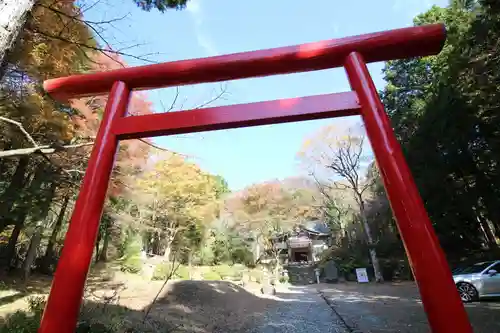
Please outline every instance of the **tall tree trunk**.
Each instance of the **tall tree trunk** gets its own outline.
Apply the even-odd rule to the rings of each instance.
[[[190,249],[188,256],[188,266],[189,276],[189,280],[191,280],[193,279],[192,274],[192,270],[193,272],[192,265],[193,253]]]
[[[34,194],[41,188],[43,180],[43,175],[44,169],[39,165],[32,177],[26,177],[31,179],[29,187],[24,191],[27,195],[23,198],[22,202],[17,205],[11,215],[15,218],[8,221],[14,221],[15,227],[13,233],[9,239],[9,243],[7,247],[5,256],[4,257],[5,263],[11,263],[15,252],[15,248],[20,231],[24,228],[25,221],[31,210],[30,204],[32,200]],[[24,180],[23,178],[22,185],[24,187]],[[24,178],[24,170],[22,176]],[[15,266],[17,267],[17,263]]]
[[[109,245],[109,236],[107,232],[104,236],[103,240],[103,244],[99,255],[98,261],[105,262],[107,261],[107,253]]]
[[[47,193],[41,193],[31,192],[32,195],[43,195],[44,197],[43,205],[38,213],[33,216],[38,220],[37,225],[33,234],[27,254],[25,259],[23,263],[24,279],[26,282],[31,272],[31,268],[36,258],[38,248],[40,244],[42,236],[42,232],[44,228],[44,223],[48,215],[49,211],[55,192],[57,185],[54,181],[49,186]],[[42,181],[39,182],[42,183],[45,177],[38,176],[32,181],[37,183],[41,177]],[[46,170],[43,165],[39,165],[39,169],[37,171],[37,176],[39,171],[41,172]]]
[[[273,273],[273,275],[276,283],[277,282],[279,281],[280,274],[279,273],[281,269],[281,267],[279,259],[280,255],[280,251],[279,249],[275,249],[274,257],[275,263]]]
[[[109,241],[110,239],[112,226],[111,221],[107,220],[106,225],[104,231],[103,244],[100,252],[98,261],[105,262],[107,261],[108,257],[107,258],[107,253],[109,245]]]
[[[164,254],[164,258],[168,261],[170,260],[170,258],[172,250],[172,246],[177,235],[178,230],[174,227],[172,228],[168,228],[168,230],[166,233],[165,237],[166,241],[166,245]]]
[[[492,249],[498,249],[498,245],[494,233],[491,228],[489,223],[488,222],[482,215],[478,209],[475,209],[477,219],[485,235],[485,239],[487,240],[489,248]]]
[[[369,247],[369,252],[372,263],[373,269],[374,269],[375,281],[380,283],[384,281],[377,254],[376,250],[374,246],[374,243],[370,227],[366,217],[366,212],[365,208],[364,201],[360,195],[358,195],[358,201],[360,208],[360,213],[364,231],[366,238],[367,243]]]
[[[0,175],[5,174],[3,173],[7,172],[7,169],[12,163],[13,162],[6,159],[0,159]],[[4,141],[0,142],[0,148],[2,151],[6,151],[12,149],[12,143],[11,141],[3,140]]]
[[[477,190],[480,195],[483,204],[486,210],[485,214],[494,227],[496,237],[500,238],[500,213],[497,207],[500,205],[500,201],[494,187],[494,183],[483,171],[479,169],[477,165],[474,161],[472,157],[469,157],[473,163],[474,169],[473,171],[475,176]]]
[[[35,0],[4,0],[0,2],[0,80],[2,79],[5,72],[6,64],[6,57],[8,53],[14,46],[16,41],[22,30],[27,18],[28,14],[34,6]]]
[[[471,196],[473,196],[478,204],[474,205],[470,207],[474,213],[474,217],[479,225],[479,229],[483,231],[486,240],[489,248],[494,249],[498,248],[498,246],[494,232],[491,227],[487,220],[482,213],[479,203],[481,200],[480,196],[477,191],[470,184],[468,179],[465,175],[465,172],[461,170],[457,170],[457,174],[461,177],[464,184],[465,193]],[[475,174],[476,178],[480,178],[482,182],[486,181],[484,174],[477,167],[472,157],[469,157],[469,161],[474,165]],[[488,214],[488,208],[491,209],[491,204],[489,200],[490,205],[485,207]],[[493,194],[485,194],[489,197]],[[496,213],[493,218],[498,217]],[[493,210],[496,212],[496,208]],[[486,200],[482,200],[483,202]],[[484,186],[485,184],[481,185]]]
[[[31,239],[29,247],[23,265],[24,281],[27,281],[31,272],[31,268],[33,263],[36,258],[37,250],[40,244],[42,233],[43,228],[42,223],[39,222],[36,227]]]
[[[499,204],[496,199],[490,197],[491,195],[495,195],[492,191],[488,191],[490,192],[483,195],[484,206],[486,207],[486,214],[489,218],[489,220],[493,225],[495,230],[495,234],[497,238],[500,238],[500,215],[498,211],[498,206]]]
[[[13,176],[12,177],[8,186],[0,197],[0,232],[2,232],[9,224],[13,220],[6,218],[11,209],[13,205],[19,197],[25,182],[26,173],[29,162],[29,157],[21,157],[19,161]]]
[[[28,214],[28,210],[22,208],[16,218],[16,223],[14,228],[9,239],[7,247],[5,251],[4,263],[6,266],[6,268],[9,268],[13,258],[15,254],[15,250],[18,240],[20,233],[23,229],[26,218]]]
[[[95,244],[95,262],[96,264],[99,260],[100,246],[101,238],[100,233],[99,231]]]
[[[152,253],[156,255],[160,255],[160,237],[157,231],[155,231],[153,235],[152,252]]]
[[[3,256],[2,257],[2,264],[6,269],[10,269],[10,266],[12,262],[13,257],[15,253],[16,246],[23,226],[23,225],[19,223],[17,224],[16,224],[9,238],[9,240]]]
[[[46,274],[51,274],[52,272],[51,264],[54,259],[55,255],[54,250],[55,244],[57,240],[57,237],[62,227],[64,220],[65,213],[70,199],[69,195],[64,197],[64,198],[50,237],[47,246],[42,262],[41,270]]]
[[[166,261],[169,261],[170,260],[171,248],[170,244],[167,244],[166,249],[165,247],[164,257]]]

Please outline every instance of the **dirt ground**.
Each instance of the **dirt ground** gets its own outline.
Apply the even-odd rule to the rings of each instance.
[[[101,316],[103,322],[118,321],[129,321],[132,328],[143,322],[144,314],[149,310],[148,319],[151,323],[169,332],[197,332],[201,333],[218,332],[236,333],[243,332],[251,332],[261,322],[266,312],[282,303],[277,297],[260,295],[260,285],[249,283],[244,288],[233,283],[225,281],[170,281],[163,290],[156,301],[151,303],[162,287],[163,281],[147,281],[139,275],[126,274],[119,272],[92,272],[87,281],[84,311],[93,311],[87,313],[87,317]],[[28,298],[34,296],[47,296],[51,281],[49,277],[36,276],[27,285],[14,281],[9,281],[9,289],[0,291],[0,319],[11,313],[28,308]]]
[[[84,303],[79,322],[87,325],[102,324],[119,332],[127,332],[131,329],[142,332],[199,333],[347,333],[347,329],[342,321],[328,305],[313,286],[295,287],[287,285],[276,285],[276,295],[262,295],[260,291],[261,285],[254,282],[248,282],[243,286],[227,281],[170,281],[159,295],[156,301],[152,302],[163,285],[163,281],[149,281],[139,275],[127,274],[114,270],[92,271],[87,281]],[[28,306],[28,298],[37,295],[46,296],[49,290],[51,279],[45,276],[33,276],[29,283],[25,284],[12,280],[5,284],[9,289],[0,291],[0,324],[3,317],[18,310],[26,310]],[[148,312],[147,320],[143,319]]]
[[[353,332],[374,333],[426,333],[430,331],[420,298],[415,284],[411,282],[402,283],[370,284],[346,283],[326,285],[322,285],[318,288],[328,300],[338,314],[342,317]],[[500,332],[500,300],[492,300],[466,304],[466,308],[475,333],[489,333]]]

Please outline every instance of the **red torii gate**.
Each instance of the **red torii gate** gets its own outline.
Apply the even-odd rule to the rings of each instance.
[[[44,89],[58,100],[65,101],[70,98],[109,93],[109,98],[65,239],[64,246],[38,333],[71,333],[75,330],[87,275],[117,147],[119,140],[263,125],[361,114],[373,150],[422,299],[432,331],[436,333],[471,333],[472,329],[453,281],[449,268],[422,201],[365,63],[436,54],[440,52],[446,38],[444,25],[427,25],[287,47],[151,65],[45,80]],[[126,116],[131,90],[156,88],[318,70],[344,66],[353,91],[347,92],[194,110],[138,116]]]

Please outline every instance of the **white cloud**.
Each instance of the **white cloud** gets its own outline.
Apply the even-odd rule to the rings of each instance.
[[[333,23],[331,27],[334,35],[336,36],[339,32],[340,28],[338,24],[337,23]]]
[[[198,44],[204,49],[207,55],[211,56],[218,55],[219,53],[210,35],[206,33],[204,25],[204,14],[202,5],[201,0],[190,0],[186,8],[194,20],[194,24],[195,32]]]
[[[187,2],[187,11],[191,12],[192,13],[199,13],[201,9],[199,1],[195,0],[194,0]]]

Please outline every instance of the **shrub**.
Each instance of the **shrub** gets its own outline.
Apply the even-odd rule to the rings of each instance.
[[[218,273],[221,277],[223,279],[229,278],[237,280],[241,279],[243,275],[243,272],[245,269],[243,265],[236,265],[232,266],[228,265],[221,265],[214,267],[214,271]]]
[[[45,304],[45,297],[29,297],[28,300],[29,307],[29,311],[17,311],[14,313],[7,316],[4,323],[0,328],[0,333],[34,333],[37,331]]]
[[[221,276],[216,272],[212,270],[208,271],[203,273],[203,279],[206,280],[221,280]]]
[[[142,242],[140,237],[135,234],[130,230],[127,230],[124,235],[121,246],[119,250],[122,259],[121,262],[121,271],[136,274],[141,272],[143,263],[141,257]]]
[[[32,296],[27,299],[29,306],[30,311],[32,312],[41,314],[45,308],[46,302],[45,298],[41,296]]]
[[[166,280],[170,275],[173,268],[172,263],[161,263],[155,267],[155,271],[154,271],[152,279],[155,280]],[[190,280],[189,267],[182,265],[177,265],[177,263],[174,268],[175,270],[171,277],[173,279]]]
[[[175,329],[167,322],[160,322],[152,320],[144,321],[141,314],[139,317],[135,311],[126,308],[108,304],[96,304],[84,302],[79,318],[75,333],[118,333],[127,332],[144,333],[171,332]],[[29,307],[29,311],[18,311],[7,316],[0,326],[0,333],[36,333],[39,326],[45,304],[45,298],[41,297],[32,297],[28,299]]]
[[[177,269],[175,273],[175,277],[182,280],[189,280],[190,278],[190,274],[189,267],[184,265],[180,265]]]
[[[124,259],[121,263],[121,271],[134,274],[141,272],[143,263],[141,258],[137,256],[133,256],[135,257],[129,257]]]
[[[172,265],[169,263],[163,263],[156,265],[153,275],[152,279],[155,280],[165,280],[171,273],[172,269]]]
[[[136,256],[139,256],[142,248],[142,241],[140,237],[131,229],[127,229],[122,232],[121,241],[118,247],[118,253],[120,258],[124,258]]]
[[[288,276],[280,276],[279,281],[281,283],[288,283],[289,279]]]
[[[254,261],[254,256],[251,250],[246,247],[241,246],[234,249],[231,253],[231,259],[234,263],[238,263],[243,264],[247,266],[252,266]]]
[[[339,276],[344,276],[347,280],[351,280],[355,274],[355,269],[361,267],[370,267],[366,254],[369,250],[365,247],[360,251],[358,246],[356,252],[348,248],[336,246],[332,246],[321,254],[321,258],[320,267],[324,267],[328,260],[333,260],[337,266],[339,271]]]
[[[15,313],[10,314],[5,318],[5,322],[3,324],[0,328],[0,333],[34,333],[37,331],[41,317],[37,317],[32,313],[20,311],[16,311]]]
[[[206,246],[201,248],[199,253],[195,259],[194,261],[196,264],[205,265],[213,265],[214,263],[215,257],[211,247],[210,246]]]
[[[132,314],[128,309],[116,306],[110,303],[104,304],[84,302],[82,309],[81,309],[77,328],[75,333],[112,333],[125,331],[126,327],[131,324]],[[127,317],[127,321],[123,319]]]
[[[75,333],[145,333],[172,332],[175,330],[169,322],[159,322],[155,320],[144,320],[142,314],[139,314],[134,310],[112,304],[98,304],[90,302],[85,302],[80,313],[78,325]]]
[[[222,279],[235,276],[235,270],[232,266],[226,265],[219,265],[214,268],[214,271],[218,273],[218,274]]]

